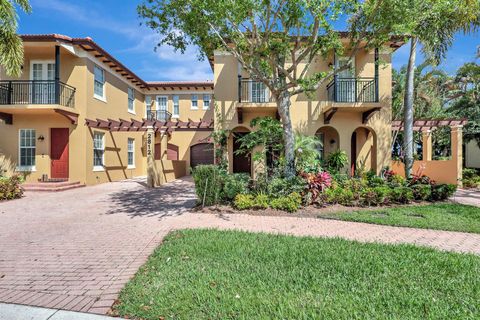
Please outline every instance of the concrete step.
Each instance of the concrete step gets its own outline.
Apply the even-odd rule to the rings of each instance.
[[[56,192],[68,190],[83,187],[85,187],[85,184],[82,184],[78,181],[68,181],[64,182],[48,182],[30,183],[26,183],[21,185],[25,191],[46,192]]]

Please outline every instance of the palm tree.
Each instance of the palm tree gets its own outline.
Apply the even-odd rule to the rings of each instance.
[[[18,17],[16,11],[16,6],[19,6],[24,12],[29,13],[32,11],[28,0],[5,0],[0,2],[0,65],[5,68],[7,75],[16,76],[20,75],[21,71],[21,66],[23,62],[23,46],[22,41],[17,34],[18,22],[17,23]]]

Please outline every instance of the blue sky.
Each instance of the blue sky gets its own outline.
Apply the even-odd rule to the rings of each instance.
[[[19,33],[24,34],[45,34],[54,33],[63,34],[73,37],[92,37],[95,41],[145,80],[205,80],[214,78],[209,65],[206,61],[197,61],[197,52],[195,48],[189,48],[186,54],[175,53],[171,47],[160,47],[155,53],[154,48],[161,36],[141,25],[136,12],[136,6],[142,1],[138,0],[82,0],[78,1],[66,0],[31,0],[33,11],[30,15],[20,14],[20,24]],[[447,58],[442,65],[447,72],[452,73],[461,65],[466,62],[473,61],[477,47],[480,43],[479,33],[467,36],[458,35],[453,46],[449,51]],[[394,67],[398,68],[407,62],[409,49],[407,45],[395,52],[393,60]]]

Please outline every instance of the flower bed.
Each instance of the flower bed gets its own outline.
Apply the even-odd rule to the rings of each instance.
[[[433,202],[446,200],[453,195],[456,190],[456,185],[439,184],[425,176],[415,176],[407,180],[391,171],[385,171],[380,177],[371,172],[352,178],[336,173],[332,175],[328,171],[312,172],[303,172],[293,178],[286,178],[279,176],[266,177],[261,175],[255,180],[250,180],[246,174],[229,174],[215,165],[198,166],[193,172],[197,195],[203,207],[220,204],[228,204],[238,210],[264,209],[268,208],[294,212],[303,206],[320,206],[337,205],[363,207],[394,205],[402,205],[411,203],[428,201]]]

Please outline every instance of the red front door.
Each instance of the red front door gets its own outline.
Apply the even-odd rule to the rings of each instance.
[[[51,153],[50,151],[51,159],[51,178],[56,179],[69,179],[69,128],[51,128]]]

